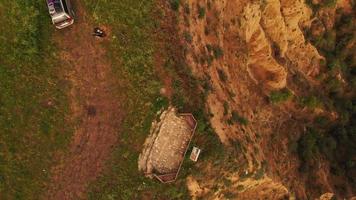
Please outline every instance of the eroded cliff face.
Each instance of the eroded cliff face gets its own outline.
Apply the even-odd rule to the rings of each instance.
[[[323,110],[308,110],[300,108],[293,102],[287,102],[277,106],[268,102],[268,93],[288,87],[294,93],[301,93],[306,85],[318,85],[317,77],[320,72],[320,64],[324,59],[313,45],[306,41],[303,34],[303,29],[308,29],[312,23],[312,10],[301,0],[263,0],[259,1],[235,0],[187,0],[182,2],[182,6],[179,12],[179,28],[182,39],[186,40],[186,60],[195,76],[201,79],[209,81],[212,89],[208,96],[206,104],[212,116],[210,120],[213,128],[223,143],[228,146],[239,144],[242,148],[242,154],[248,164],[240,169],[248,174],[256,174],[261,168],[266,173],[261,180],[232,178],[241,173],[233,170],[224,171],[224,175],[231,177],[231,190],[243,199],[257,198],[256,194],[269,196],[276,195],[271,199],[280,199],[290,196],[295,196],[299,199],[305,199],[309,196],[315,197],[329,191],[333,191],[333,187],[329,183],[329,174],[320,166],[321,173],[315,177],[320,183],[320,191],[315,191],[307,186],[308,184],[302,173],[298,170],[300,162],[295,153],[291,149],[291,141],[295,142],[298,135],[305,130],[307,124],[311,122],[315,113],[327,112]],[[189,182],[193,196],[205,195],[212,199],[218,199],[224,196],[214,183],[214,178],[200,182],[192,177]],[[300,84],[294,81],[295,77],[302,77]],[[257,193],[264,190],[267,194]]]

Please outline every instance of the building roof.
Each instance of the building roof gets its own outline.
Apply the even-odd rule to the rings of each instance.
[[[140,155],[139,160],[139,169],[148,175],[153,175],[157,177],[165,177],[161,181],[166,179],[166,175],[170,181],[171,177],[175,178],[178,173],[193,134],[195,130],[196,122],[194,118],[191,114],[177,114],[175,108],[170,108],[161,114],[159,121],[153,123],[150,136],[146,140],[143,151]]]

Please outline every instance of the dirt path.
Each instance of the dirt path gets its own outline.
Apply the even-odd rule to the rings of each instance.
[[[79,122],[76,128],[70,144],[69,151],[65,156],[59,156],[60,164],[56,166],[52,169],[52,180],[47,193],[44,199],[56,200],[79,199],[86,199],[86,186],[98,176],[102,169],[105,162],[117,140],[118,126],[121,120],[121,116],[117,99],[114,99],[112,90],[115,84],[111,71],[110,63],[105,56],[105,52],[100,43],[105,42],[95,38],[91,34],[94,25],[89,23],[92,21],[86,14],[81,1],[74,1],[77,18],[75,24],[70,28],[59,31],[55,34],[55,39],[60,50],[62,61],[61,65],[67,66],[67,79],[72,85],[72,89],[70,95],[70,101],[73,114],[73,118]]]

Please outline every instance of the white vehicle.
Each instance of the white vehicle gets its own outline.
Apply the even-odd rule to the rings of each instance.
[[[47,0],[47,4],[52,21],[56,28],[61,29],[69,26],[73,24],[74,22],[74,13],[72,9],[72,7],[70,3],[70,0]]]

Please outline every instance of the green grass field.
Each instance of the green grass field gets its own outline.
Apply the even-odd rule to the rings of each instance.
[[[1,0],[0,5],[0,55],[0,198],[5,200],[36,199],[48,180],[48,172],[51,165],[53,153],[65,147],[72,133],[65,119],[68,111],[67,99],[65,94],[68,87],[60,78],[61,66],[57,59],[55,48],[51,42],[52,28],[45,2],[41,0]],[[47,106],[48,102],[52,102],[52,106]]]

